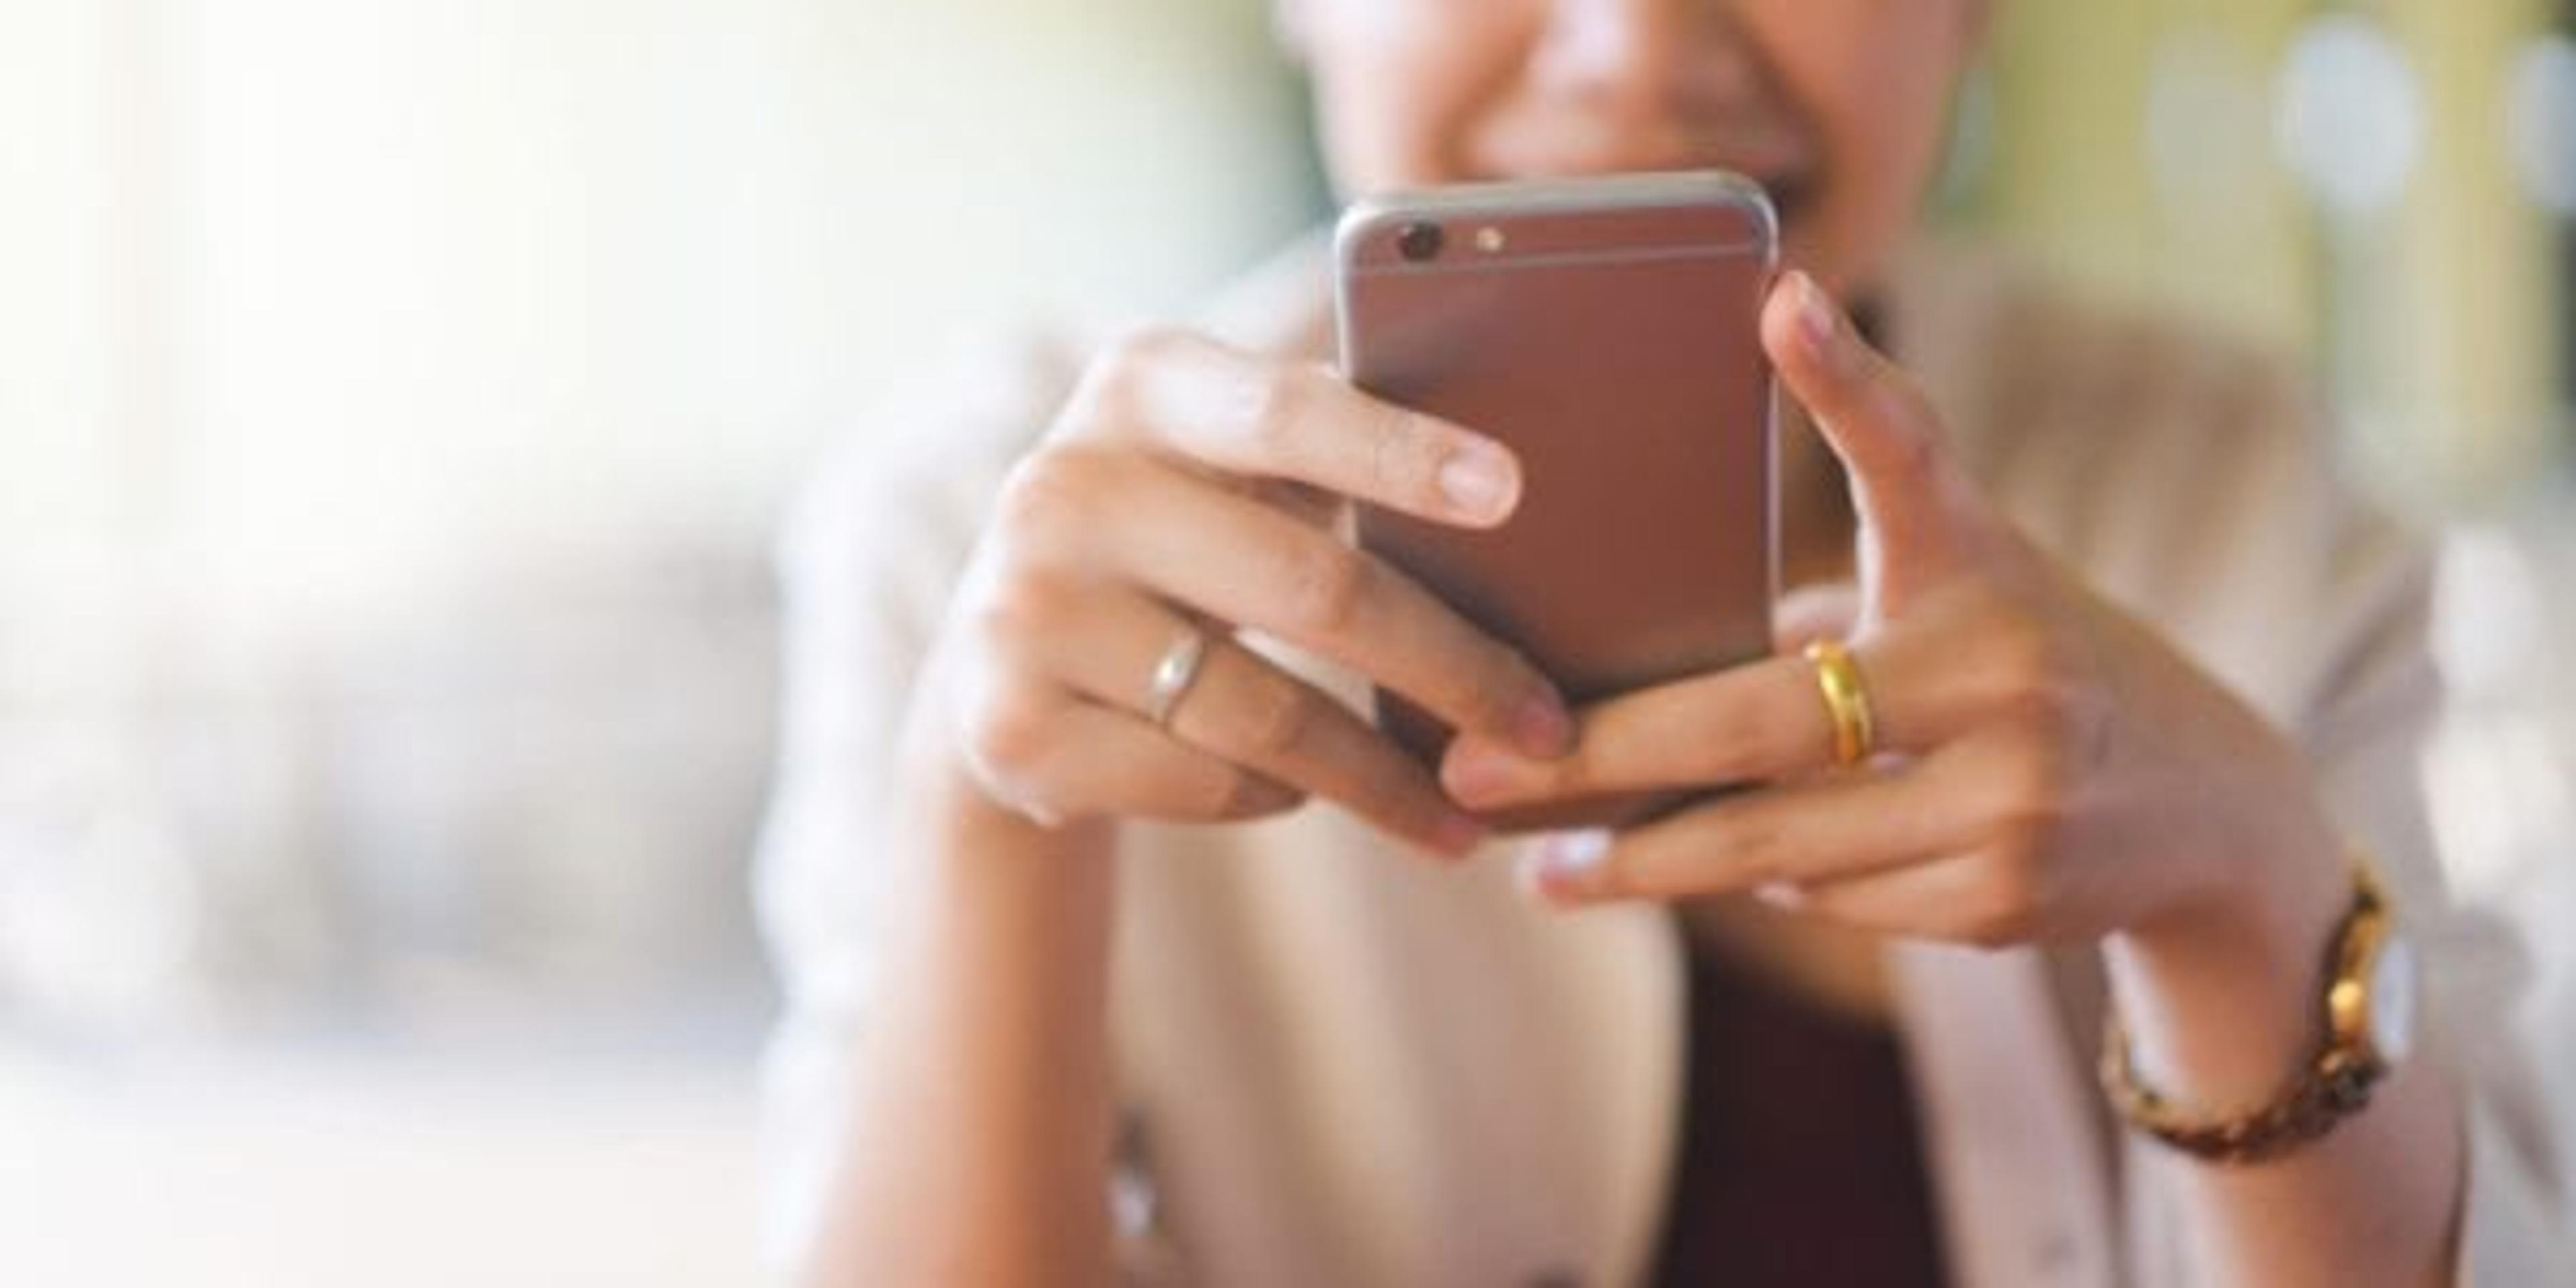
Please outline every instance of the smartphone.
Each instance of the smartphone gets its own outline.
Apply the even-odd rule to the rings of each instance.
[[[1339,357],[1344,376],[1374,396],[1454,421],[1510,445],[1524,464],[1522,503],[1510,521],[1489,532],[1454,529],[1368,506],[1358,512],[1358,540],[1499,638],[1519,647],[1578,704],[1768,655],[1778,575],[1773,376],[1758,339],[1758,317],[1779,257],[1777,214],[1757,183],[1726,172],[1693,172],[1458,186],[1385,195],[1356,202],[1338,223],[1335,252]],[[1676,802],[1631,796],[1488,818],[1506,830],[1630,822]],[[1406,748],[1435,764],[1451,731],[1401,695],[1380,691],[1377,719]]]

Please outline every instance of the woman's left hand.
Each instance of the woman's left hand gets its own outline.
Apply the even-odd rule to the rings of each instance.
[[[1576,752],[1553,763],[1522,759],[1491,740],[1459,739],[1442,765],[1443,784],[1463,805],[1491,808],[1616,792],[1751,785],[1643,826],[1553,837],[1537,846],[1531,880],[1560,903],[1752,893],[1841,922],[1890,933],[1993,946],[2082,939],[2300,904],[2341,880],[2335,836],[2295,746],[2143,624],[2099,597],[2015,530],[1949,454],[1938,418],[1908,378],[1866,343],[1811,278],[1792,272],[1770,294],[1761,333],[1778,372],[1845,466],[1858,518],[1858,603],[1843,621],[1874,719],[1876,754],[1866,766],[1835,767],[1835,734],[1813,664],[1795,652],[1609,700],[1583,713]],[[2188,498],[2176,496],[2176,527],[2189,527]],[[1793,599],[1784,621],[1813,614]]]

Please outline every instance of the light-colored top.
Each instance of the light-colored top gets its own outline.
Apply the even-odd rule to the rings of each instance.
[[[1651,1269],[1682,1112],[1686,944],[1670,910],[1645,904],[1564,914],[1530,906],[1493,857],[1453,870],[1411,858],[1332,808],[1310,807],[1272,822],[1224,829],[1135,825],[1123,832],[1112,1019],[1123,1109],[1118,1210],[1134,1278],[1228,1285],[1624,1284]],[[2576,1284],[2557,1231],[2544,1102],[2504,1027],[2518,959],[2497,924],[2451,908],[2433,859],[2416,777],[2416,745],[2438,698],[2424,643],[2430,567],[2424,547],[2353,499],[2335,478],[2316,412],[2290,367],[2191,332],[2077,303],[1982,255],[1924,249],[1909,255],[1887,296],[1892,337],[1978,476],[2034,538],[2169,636],[2305,747],[2339,821],[2380,859],[2428,966],[2428,1059],[2448,1062],[2469,1090],[2464,1284]],[[783,553],[789,623],[786,741],[758,890],[789,1007],[767,1067],[774,1248],[803,1241],[844,1133],[839,1107],[867,1043],[871,885],[885,869],[895,725],[942,608],[1004,471],[1043,429],[1079,367],[1079,344],[1042,341],[939,386],[818,476],[789,527]],[[2194,1285],[2160,1171],[2180,1163],[2114,1127],[2090,1074],[2102,1007],[2097,953],[1894,944],[1886,952],[1954,1284]],[[1239,291],[1210,325],[1250,343],[1296,333],[1322,304],[1322,260],[1304,251]],[[1310,668],[1342,694],[1361,696],[1349,678]]]

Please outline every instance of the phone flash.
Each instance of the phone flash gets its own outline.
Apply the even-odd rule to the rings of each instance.
[[[1474,243],[1479,250],[1486,253],[1496,253],[1505,249],[1506,241],[1503,231],[1498,226],[1481,226],[1474,235]]]

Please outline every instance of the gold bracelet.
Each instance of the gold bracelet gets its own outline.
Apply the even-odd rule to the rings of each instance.
[[[2133,1068],[2128,1037],[2115,1012],[2106,1016],[2100,1075],[2106,1094],[2129,1125],[2195,1157],[2228,1164],[2248,1164],[2274,1159],[2320,1137],[2362,1109],[2402,1055],[2411,1016],[2414,987],[2412,955],[2395,931],[2393,908],[2367,862],[2355,862],[2355,895],[2329,947],[2323,1004],[2324,1035],[2313,1055],[2268,1102],[2252,1109],[2213,1118],[2188,1114],[2139,1082]]]

